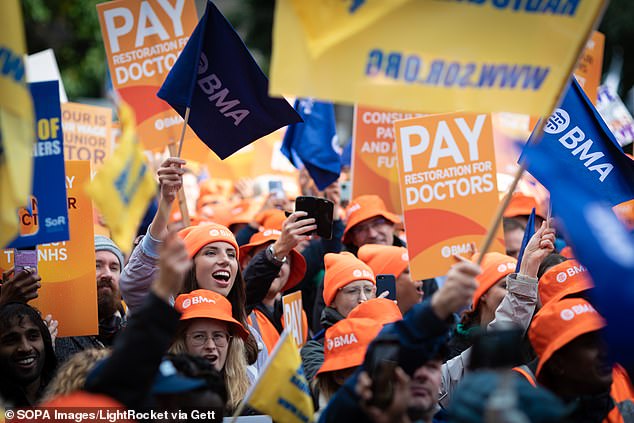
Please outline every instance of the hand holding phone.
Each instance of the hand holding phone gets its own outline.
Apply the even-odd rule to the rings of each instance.
[[[380,274],[376,276],[376,296],[378,297],[387,290],[388,294],[385,298],[395,301],[396,299],[396,277],[392,274]]]
[[[372,381],[372,398],[367,404],[381,408],[385,408],[389,406],[393,399],[394,393],[395,371],[398,366],[398,361],[400,350],[400,345],[397,339],[382,339],[375,342],[372,348],[366,357],[366,367]]]
[[[300,196],[296,198],[295,207],[295,211],[303,211],[307,213],[306,218],[314,218],[317,224],[316,234],[325,239],[332,239],[334,204],[334,203],[326,199],[309,196]]]

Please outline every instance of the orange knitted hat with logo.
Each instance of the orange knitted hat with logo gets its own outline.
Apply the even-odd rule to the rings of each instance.
[[[602,329],[606,324],[604,320],[596,310],[584,299],[571,298],[558,301],[552,301],[543,306],[541,310],[535,315],[528,332],[530,341],[539,359],[535,375],[539,376],[544,364],[548,361],[555,352],[576,338],[584,334]]]
[[[238,258],[239,251],[239,247],[233,234],[227,227],[214,223],[205,223],[200,225],[187,227],[178,232],[178,234],[184,241],[186,249],[190,258],[193,258],[199,250],[209,243],[218,242],[224,242],[228,243],[234,247],[236,251],[236,258]]]
[[[594,285],[586,268],[575,260],[568,260],[552,267],[542,275],[539,281],[538,292],[542,306],[551,301],[556,301],[569,295],[577,293],[593,288]]]
[[[369,266],[347,251],[340,253],[329,253],[324,256],[325,267],[323,296],[326,306],[330,306],[336,295],[339,289],[357,280],[366,280],[376,285],[374,274]]]

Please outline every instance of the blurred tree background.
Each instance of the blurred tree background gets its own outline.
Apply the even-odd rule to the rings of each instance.
[[[69,99],[102,97],[105,91],[106,65],[104,49],[95,5],[104,0],[23,0],[28,50],[33,53],[49,48],[54,49]],[[623,65],[620,77],[619,92],[632,111],[634,104],[634,8],[634,0],[612,0],[598,29],[606,35],[606,41],[603,72],[605,76],[616,54],[623,57]],[[271,52],[274,0],[214,0],[218,6],[236,28],[264,71],[268,73]],[[205,0],[196,0],[199,13],[204,9]]]

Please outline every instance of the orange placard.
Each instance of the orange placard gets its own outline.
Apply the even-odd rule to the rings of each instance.
[[[43,315],[50,314],[59,322],[59,337],[93,335],[98,334],[97,296],[93,229],[92,222],[92,204],[90,198],[84,193],[84,186],[90,179],[90,165],[88,161],[66,161],[66,181],[68,205],[70,241],[38,245],[38,272],[42,279],[42,286],[39,291],[39,297],[29,304],[39,309]],[[4,250],[0,260],[0,268],[7,269],[13,266],[13,250]]]
[[[168,1],[148,0],[144,1],[132,0],[119,0],[98,4],[97,8],[112,82],[119,95],[136,111],[137,133],[143,144],[147,149],[160,150],[170,143],[178,141],[184,120],[165,102],[159,99],[156,94],[186,43],[197,23],[195,0]],[[186,139],[196,138],[194,132],[188,129]]]
[[[597,105],[597,94],[601,79],[605,39],[605,35],[597,31],[594,31],[579,59],[574,74],[577,80],[593,104]]]
[[[62,114],[62,125],[64,137],[64,160],[89,160],[93,172],[97,170],[111,154],[112,146],[112,109],[68,102],[61,104]]]
[[[396,155],[396,149],[393,125],[394,121],[423,115],[409,112],[401,112],[384,110],[357,105],[355,109],[353,129],[352,178],[352,199],[361,195],[375,194],[380,196],[384,201],[388,210],[397,214],[402,213]]]
[[[455,262],[453,254],[467,254],[471,252],[470,242],[481,245],[499,203],[497,190],[495,157],[490,116],[486,114],[452,113],[402,120],[394,123],[399,167],[399,177],[412,276],[416,280],[444,275]],[[500,226],[491,250],[504,252],[502,228]]]
[[[302,314],[302,295],[301,291],[297,291],[290,294],[285,295],[282,297],[283,305],[284,328],[289,328],[297,346],[300,347],[304,344],[306,334],[303,333]]]

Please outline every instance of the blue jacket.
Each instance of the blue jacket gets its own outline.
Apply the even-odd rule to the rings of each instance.
[[[430,299],[414,306],[406,315],[403,320],[385,326],[368,348],[367,357],[377,340],[397,337],[400,345],[399,364],[407,374],[412,375],[416,369],[430,359],[438,356],[445,349],[453,320],[442,321],[436,316],[431,307],[431,300]],[[372,422],[362,410],[359,405],[360,399],[355,392],[358,375],[365,365],[363,365],[348,379],[331,400],[320,416],[319,423],[342,421],[348,421],[357,423]]]

